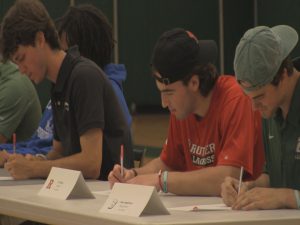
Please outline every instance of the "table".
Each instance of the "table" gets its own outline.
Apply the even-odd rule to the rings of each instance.
[[[170,215],[148,216],[142,216],[137,218],[100,213],[99,210],[102,206],[107,198],[106,196],[95,194],[96,199],[80,199],[60,200],[38,196],[37,193],[41,188],[44,180],[30,180],[28,181],[10,181],[5,184],[6,181],[0,181],[0,214],[3,214],[51,224],[74,225],[90,225],[109,224],[120,225],[135,224],[168,225],[172,224],[181,225],[201,224],[210,225],[216,224],[221,225],[237,224],[250,225],[283,225],[300,225],[300,210],[272,210],[250,211],[204,211],[192,212],[170,211]],[[196,204],[205,204],[220,203],[222,199],[215,197],[200,197],[188,196],[160,195],[162,202],[168,207],[186,206]],[[92,181],[86,181],[91,191],[96,191],[107,190],[109,186],[108,182]],[[0,176],[4,171],[0,169]]]

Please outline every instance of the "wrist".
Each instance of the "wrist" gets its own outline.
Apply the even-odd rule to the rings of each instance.
[[[245,186],[246,186],[247,190],[249,190],[255,187],[256,187],[255,181],[246,181],[248,182],[244,182]]]
[[[158,191],[162,191],[163,190],[162,181],[162,172],[163,171],[159,170],[158,175],[158,184],[156,186]]]
[[[293,190],[294,192],[294,196],[296,203],[296,209],[300,209],[300,194],[298,190]]]
[[[279,208],[281,208],[300,209],[300,199],[299,192],[300,191],[286,188],[278,188],[276,194],[278,196],[280,204]]]
[[[131,171],[133,175],[133,177],[139,176],[138,175],[138,174],[135,168],[132,168]]]

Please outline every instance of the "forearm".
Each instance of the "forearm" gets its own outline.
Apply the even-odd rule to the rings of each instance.
[[[280,189],[280,190],[282,193],[280,196],[282,200],[282,204],[284,207],[282,208],[285,208],[298,209],[298,205],[297,200],[295,193],[296,190],[298,192],[298,196],[300,196],[299,190],[287,189]]]
[[[85,178],[96,179],[100,176],[101,160],[99,161],[90,157],[89,158],[85,156],[85,155],[81,153],[78,153],[73,155],[53,160],[35,161],[34,164],[34,172],[35,177],[40,177],[44,178],[47,177],[52,167],[57,167],[69,169],[77,170],[81,171],[84,177]]]
[[[170,169],[164,164],[160,158],[160,157],[154,159],[142,167],[141,168],[137,168],[135,169],[139,175],[144,174],[156,173],[160,170],[165,171]]]
[[[47,154],[47,156],[46,154],[47,159],[52,160],[58,159],[63,157],[63,155],[59,153],[60,152],[53,150],[55,149],[51,149]]]
[[[279,198],[281,203],[279,208],[290,208],[297,209],[298,207],[297,201],[295,193],[295,190],[287,188],[275,188],[277,189],[273,189],[278,191],[278,198]],[[263,173],[258,179],[253,182],[254,183],[253,187],[264,187],[268,188],[270,187],[270,183],[269,176],[268,174]],[[299,190],[297,190],[298,192],[299,194]]]
[[[238,168],[229,166],[216,166],[189,172],[169,172],[168,177],[167,183],[168,191],[180,195],[198,195],[215,196],[219,196],[221,191],[221,185],[227,175],[238,179],[240,171]]]
[[[248,181],[249,185],[247,184],[248,185],[250,189],[254,187],[270,187],[269,175],[265,173],[264,173],[260,175],[255,181],[249,182]]]

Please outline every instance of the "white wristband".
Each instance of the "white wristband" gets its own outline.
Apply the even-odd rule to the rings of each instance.
[[[298,209],[300,209],[300,200],[299,191],[298,190],[294,190],[295,197]]]
[[[35,154],[35,157],[39,157],[43,159],[43,160],[47,160],[47,156],[43,154]]]

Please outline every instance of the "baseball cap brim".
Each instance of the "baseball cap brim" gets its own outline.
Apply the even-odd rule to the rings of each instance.
[[[275,33],[280,37],[281,41],[282,60],[284,60],[292,51],[296,45],[298,41],[298,35],[296,31],[292,28],[289,26],[283,25],[279,25],[271,28],[271,30]]]

